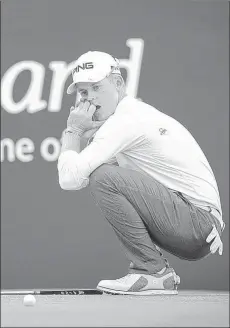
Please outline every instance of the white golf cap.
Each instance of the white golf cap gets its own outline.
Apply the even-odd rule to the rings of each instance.
[[[121,74],[119,67],[119,60],[108,54],[103,52],[95,51],[90,51],[80,56],[76,61],[75,67],[72,72],[73,83],[69,86],[67,90],[67,94],[71,94],[75,92],[77,88],[76,84],[80,82],[97,82],[102,80],[106,77],[113,73]]]

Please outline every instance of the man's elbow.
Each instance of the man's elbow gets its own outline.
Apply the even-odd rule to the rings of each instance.
[[[63,180],[59,180],[59,184],[61,188],[61,189],[66,190],[76,190],[75,186],[67,181]]]
[[[59,184],[61,188],[61,189],[66,190],[76,190],[80,188],[77,188],[76,183],[73,179],[73,178],[67,175],[63,176],[59,176]]]
[[[61,189],[69,191],[74,190],[79,190],[85,187],[87,184],[84,183],[84,181],[77,181],[70,176],[64,176],[66,177],[59,176],[59,184],[61,188]]]

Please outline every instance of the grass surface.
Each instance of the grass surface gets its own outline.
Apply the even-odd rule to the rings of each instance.
[[[229,327],[229,292],[203,291],[179,291],[179,295],[165,296],[121,296],[107,295],[77,296],[73,295],[59,296],[36,296],[37,301],[35,307],[27,307],[23,305],[23,296],[10,295],[1,296],[1,327],[104,327],[102,326],[111,327]]]

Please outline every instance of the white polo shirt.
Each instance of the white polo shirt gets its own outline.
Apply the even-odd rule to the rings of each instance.
[[[115,159],[121,167],[133,169],[143,173],[146,173],[170,189],[181,192],[191,203],[201,208],[207,209],[209,206],[217,210],[220,214],[219,220],[223,228],[222,213],[219,192],[213,172],[204,154],[198,144],[188,130],[176,120],[153,107],[130,96],[125,96],[118,105],[115,112],[100,128],[96,133],[92,142],[79,154],[75,151],[67,150],[60,155],[58,160],[59,182],[62,188],[68,190],[77,190],[87,186],[90,174],[103,163],[112,163]]]

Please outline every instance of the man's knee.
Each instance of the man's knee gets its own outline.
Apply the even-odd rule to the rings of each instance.
[[[100,183],[109,184],[110,178],[114,168],[113,167],[112,165],[106,164],[102,164],[102,165],[95,169],[91,174],[89,178],[89,186],[92,190],[93,189]]]

